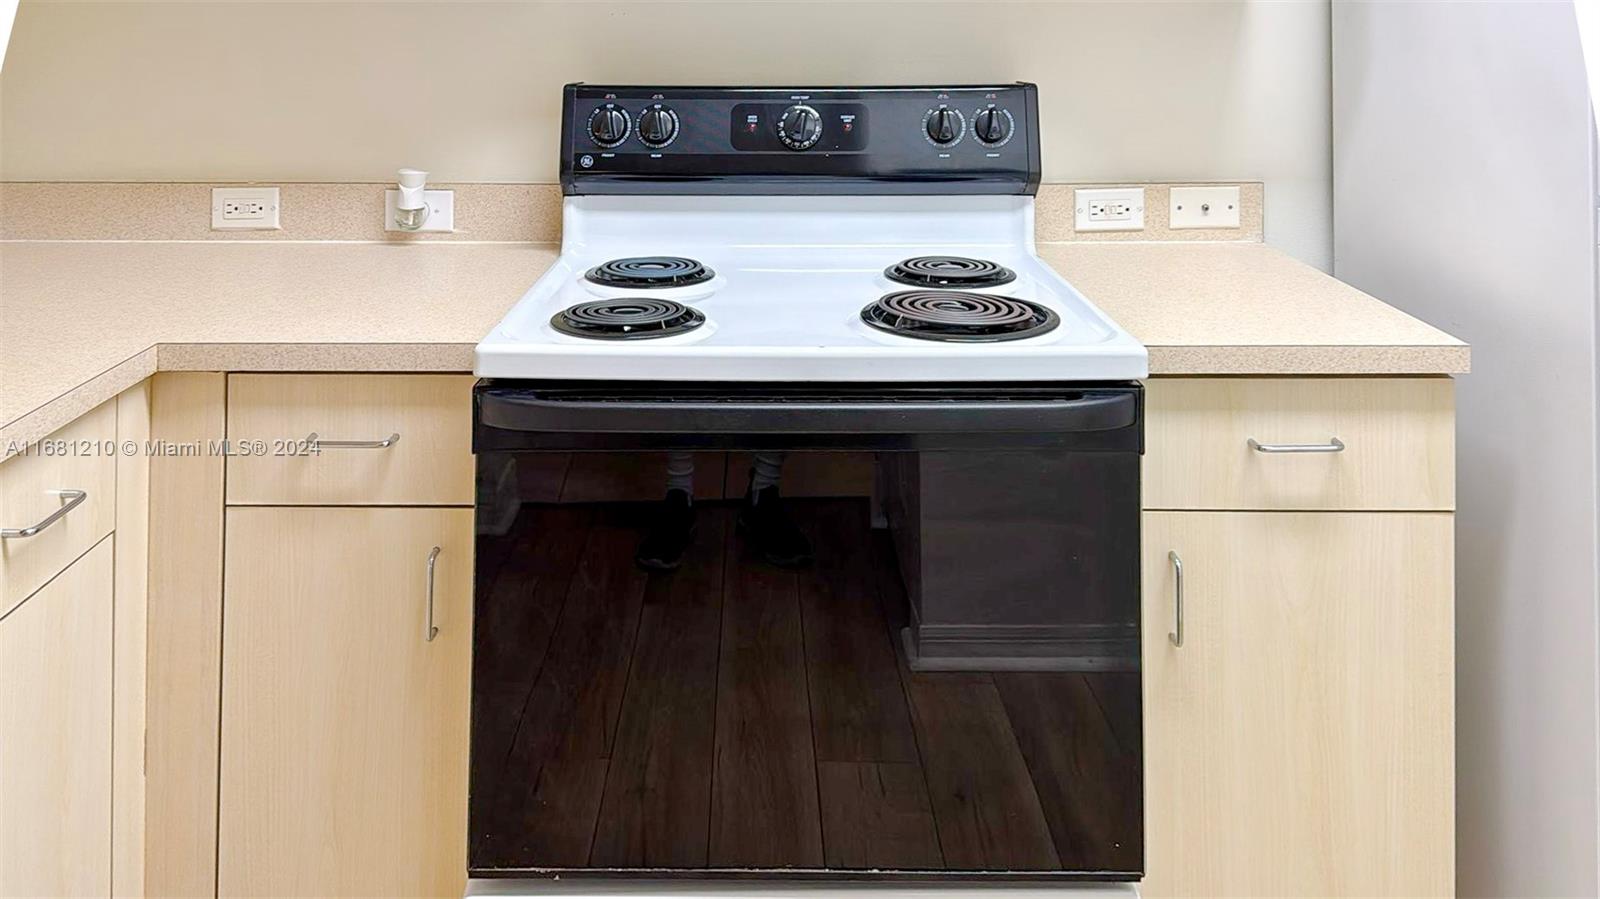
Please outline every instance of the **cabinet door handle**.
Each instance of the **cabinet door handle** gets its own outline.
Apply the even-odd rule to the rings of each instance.
[[[427,583],[426,596],[427,600],[426,611],[425,642],[432,642],[439,632],[439,628],[434,624],[435,602],[435,582],[436,562],[441,552],[441,547],[434,546],[427,557],[426,568],[426,579]]]
[[[1252,437],[1247,439],[1247,446],[1256,452],[1273,454],[1280,453],[1336,453],[1341,452],[1347,447],[1338,437],[1332,437],[1327,444],[1262,444]]]
[[[382,440],[363,441],[357,440],[329,440],[320,438],[318,434],[314,432],[305,439],[308,445],[320,450],[326,448],[349,449],[387,449],[397,443],[401,435],[397,432]]]
[[[1176,551],[1169,551],[1168,558],[1173,567],[1175,588],[1175,629],[1169,633],[1169,640],[1173,646],[1181,648],[1184,642],[1184,615],[1183,566],[1181,558]]]
[[[64,501],[62,505],[43,519],[28,527],[0,530],[0,539],[26,538],[34,536],[61,519],[87,499],[87,492],[79,489],[56,489],[46,491],[46,493],[55,495]]]

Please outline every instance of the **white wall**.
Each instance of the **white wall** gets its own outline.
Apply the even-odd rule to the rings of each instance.
[[[1488,896],[1594,896],[1597,892],[1597,629],[1596,253],[1593,127],[1572,6],[1568,3],[1339,3],[1333,10],[1335,274],[1472,343],[1474,372],[1459,379],[1458,652],[1458,881],[1461,894]]]
[[[1041,83],[1045,175],[1051,181],[1258,179],[1266,183],[1268,241],[1323,268],[1330,258],[1327,2],[857,2],[323,3],[51,3],[23,0],[0,86],[0,178],[7,180],[203,180],[376,181],[405,164],[428,168],[442,181],[555,181],[559,87],[567,81],[851,84],[1031,80]]]

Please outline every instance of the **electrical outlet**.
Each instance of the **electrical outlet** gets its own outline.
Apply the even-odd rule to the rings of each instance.
[[[212,188],[212,230],[280,230],[280,210],[279,189],[275,187],[243,187],[239,188]]]
[[[1144,230],[1145,188],[1094,188],[1075,190],[1075,230],[1080,231],[1111,231]]]
[[[1131,220],[1133,213],[1133,204],[1124,200],[1091,200],[1088,205],[1088,217],[1090,222],[1107,222],[1116,221],[1123,222]]]
[[[264,200],[256,199],[234,199],[223,201],[223,209],[222,216],[224,220],[242,220],[247,219],[258,220],[265,216],[267,204]]]
[[[1169,217],[1170,227],[1175,230],[1208,228],[1227,229],[1236,229],[1240,227],[1240,188],[1236,186],[1196,186],[1192,187],[1173,187],[1170,191],[1170,204]]]
[[[396,224],[397,202],[399,198],[399,190],[389,188],[386,192],[385,209],[385,230],[404,233],[447,232],[454,232],[453,204],[454,190],[425,189],[423,195],[423,201],[429,211],[422,225],[413,231],[401,228]]]

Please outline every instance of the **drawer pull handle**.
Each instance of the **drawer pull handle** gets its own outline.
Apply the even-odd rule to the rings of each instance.
[[[1261,453],[1335,453],[1342,452],[1347,446],[1338,438],[1333,436],[1327,444],[1262,444],[1252,437],[1247,439],[1247,444],[1251,450]]]
[[[1184,618],[1183,565],[1180,557],[1176,551],[1169,551],[1168,558],[1173,567],[1175,588],[1175,626],[1173,631],[1169,632],[1169,640],[1174,647],[1182,648],[1184,641]]]
[[[324,448],[347,449],[387,449],[399,442],[400,436],[398,432],[391,434],[387,439],[370,441],[334,440],[321,439],[317,433],[313,432],[306,439],[307,444],[319,450]]]
[[[79,489],[58,489],[45,491],[58,497],[64,502],[59,508],[35,524],[26,528],[0,530],[0,539],[24,538],[33,537],[59,520],[87,499],[87,492]]]
[[[427,595],[425,638],[425,642],[432,642],[440,630],[434,623],[435,595],[435,581],[436,561],[441,552],[441,547],[436,546],[431,549],[426,562]]]

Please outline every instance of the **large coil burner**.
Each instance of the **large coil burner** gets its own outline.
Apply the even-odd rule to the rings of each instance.
[[[1060,320],[1055,312],[1036,303],[1008,297],[957,291],[913,290],[887,294],[860,311],[861,319],[873,328],[892,334],[926,340],[957,342],[991,342],[1021,339],[1045,334],[1057,327]]]

